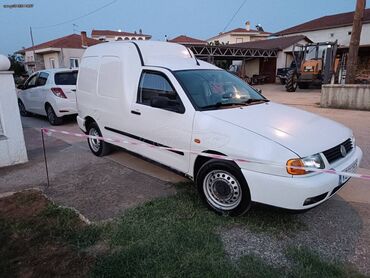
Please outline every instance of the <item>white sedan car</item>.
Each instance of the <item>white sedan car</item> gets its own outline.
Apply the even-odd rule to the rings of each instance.
[[[60,125],[63,121],[63,116],[77,114],[76,101],[76,97],[75,93],[76,89],[76,83],[78,71],[75,69],[49,69],[36,72],[28,78],[24,85],[19,86],[18,101],[20,112],[22,116],[27,116],[31,113],[46,116],[51,125]]]

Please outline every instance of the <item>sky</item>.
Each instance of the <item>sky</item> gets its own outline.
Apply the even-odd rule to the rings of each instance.
[[[31,25],[35,44],[82,31],[87,31],[89,37],[92,29],[102,29],[121,30],[131,32],[143,30],[143,33],[152,35],[154,40],[164,40],[166,34],[170,39],[182,34],[201,39],[206,39],[220,33],[230,23],[226,31],[234,28],[243,27],[246,21],[250,20],[252,28],[257,24],[261,24],[265,31],[275,32],[322,16],[344,12],[353,11],[355,6],[355,0],[241,0],[131,0],[117,0],[112,4],[107,6],[92,14],[68,23],[52,27],[48,27],[89,13],[113,1],[111,0],[0,0],[0,54],[7,54],[12,53],[25,47],[31,47],[30,30]],[[34,8],[14,9],[7,9],[2,6],[7,4],[33,4]],[[230,22],[235,13],[244,1],[246,1],[244,5]]]

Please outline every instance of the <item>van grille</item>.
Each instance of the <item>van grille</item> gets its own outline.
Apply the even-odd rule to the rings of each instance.
[[[340,144],[334,147],[323,152],[323,153],[330,164],[331,163],[332,163],[342,158],[343,158],[341,151],[341,149],[340,151],[342,144],[345,148],[347,153],[348,153],[353,149],[353,145],[351,139],[347,139],[347,140]]]

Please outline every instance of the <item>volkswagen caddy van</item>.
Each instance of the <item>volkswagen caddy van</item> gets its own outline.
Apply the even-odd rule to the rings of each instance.
[[[252,87],[234,75],[215,66],[197,59],[191,51],[184,46],[168,42],[142,41],[128,42],[121,41],[100,44],[90,47],[85,51],[80,65],[77,88],[78,125],[86,134],[114,139],[114,143],[100,140],[94,136],[88,139],[89,148],[97,157],[109,153],[111,143],[179,171],[195,181],[200,194],[210,208],[217,212],[232,215],[241,215],[249,209],[252,201],[293,210],[307,210],[330,198],[348,181],[348,177],[312,171],[319,169],[334,169],[340,171],[356,172],[362,157],[362,151],[356,144],[352,130],[331,120],[294,108],[271,102]]]

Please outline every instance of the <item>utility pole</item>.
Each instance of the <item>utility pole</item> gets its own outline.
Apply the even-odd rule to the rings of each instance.
[[[348,60],[346,72],[346,84],[352,84],[355,82],[357,66],[358,66],[358,54],[361,34],[362,26],[362,21],[366,4],[366,0],[357,0],[356,3],[356,10],[355,8],[353,23],[350,43],[349,47]]]
[[[30,25],[30,35],[32,46],[33,56],[35,67],[34,66],[34,71],[35,71],[37,70],[36,65],[36,59],[34,46],[34,42],[32,28]]]

